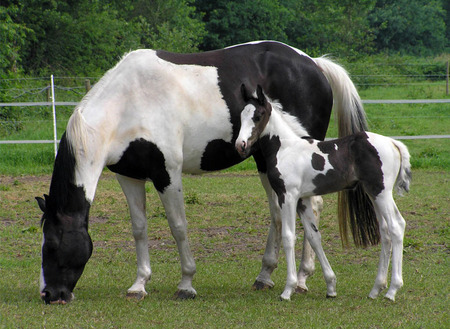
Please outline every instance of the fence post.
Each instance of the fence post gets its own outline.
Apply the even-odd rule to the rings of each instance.
[[[52,107],[53,119],[53,123],[54,143],[54,149],[55,159],[56,157],[58,148],[57,147],[57,136],[56,117],[55,102],[54,83],[54,78],[52,74],[51,77],[51,91]]]
[[[449,61],[447,61],[446,66],[446,95],[449,95]]]
[[[90,80],[89,79],[85,79],[85,87],[86,93],[89,92],[89,91],[91,88]]]

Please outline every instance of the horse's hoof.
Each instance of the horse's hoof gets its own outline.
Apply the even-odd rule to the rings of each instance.
[[[127,292],[126,298],[127,297],[129,299],[134,299],[140,301],[144,299],[147,295],[148,294],[144,291],[137,291],[135,292]]]
[[[305,294],[309,291],[308,290],[307,288],[297,286],[295,290],[296,293],[301,294]]]
[[[253,285],[252,288],[252,290],[264,290],[271,289],[274,287],[266,283],[256,280]]]
[[[336,294],[332,295],[328,294],[326,296],[327,299],[332,299],[336,298],[337,295]]]
[[[174,295],[174,299],[184,300],[191,299],[195,299],[196,295],[196,294],[190,291],[186,290],[178,290]]]

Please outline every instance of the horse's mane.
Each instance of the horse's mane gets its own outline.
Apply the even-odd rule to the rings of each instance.
[[[117,68],[131,52],[129,52],[124,54],[120,61],[112,68],[104,74],[104,75],[83,98],[77,106],[69,120],[66,129],[67,138],[68,142],[72,148],[74,153],[78,152],[80,150],[86,151],[88,133],[90,129],[89,124],[85,120],[83,114],[84,109],[89,105],[92,98],[99,94],[112,79]]]
[[[272,111],[276,111],[279,115],[280,117],[287,125],[292,132],[299,137],[302,137],[309,136],[308,132],[306,130],[298,119],[297,117],[291,115],[283,110],[283,106],[282,105],[279,101],[275,100],[268,99],[268,100],[272,107]]]

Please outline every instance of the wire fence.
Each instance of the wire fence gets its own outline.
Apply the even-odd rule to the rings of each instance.
[[[0,138],[1,139],[1,128],[10,126],[19,128],[31,121],[37,125],[50,121],[48,118],[44,119],[34,115],[34,111],[48,111],[49,107],[58,107],[58,113],[64,108],[66,115],[71,112],[73,107],[78,105],[81,99],[99,79],[98,77],[53,77],[54,84],[47,78],[25,78],[0,80],[0,118]],[[445,89],[448,96],[448,63],[447,70],[440,74],[433,73],[429,74],[399,74],[395,75],[383,74],[361,75],[352,75],[352,79],[359,88],[397,86],[401,87],[408,86],[428,86],[437,84]],[[450,99],[366,99],[362,101],[366,104],[450,104]],[[1,140],[1,144],[41,144],[54,143],[58,143],[56,128],[57,123],[64,124],[66,120],[58,121],[56,111],[53,119],[55,132],[53,140],[47,139]],[[450,138],[450,135],[430,135],[416,136],[392,136],[398,139],[425,139]],[[14,115],[15,111],[29,107],[27,119]]]

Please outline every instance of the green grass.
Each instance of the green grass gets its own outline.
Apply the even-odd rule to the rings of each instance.
[[[445,328],[450,326],[448,310],[450,292],[448,284],[450,279],[448,249],[450,240],[449,185],[449,171],[414,170],[412,190],[407,196],[396,198],[399,208],[407,222],[404,250],[404,286],[399,292],[395,303],[382,299],[370,300],[366,298],[375,278],[380,246],[366,249],[341,249],[336,220],[336,199],[334,195],[326,196],[320,227],[325,251],[338,279],[338,298],[325,299],[326,287],[317,261],[317,273],[307,281],[310,291],[304,295],[294,295],[291,302],[280,302],[278,298],[284,287],[286,271],[285,260],[282,252],[278,269],[273,273],[274,289],[267,291],[252,291],[250,287],[259,271],[269,223],[265,194],[254,171],[184,177],[185,198],[191,246],[197,263],[197,273],[193,282],[199,296],[194,300],[178,301],[171,299],[181,276],[177,250],[168,228],[162,206],[153,187],[147,186],[150,248],[153,276],[147,287],[149,297],[139,302],[125,298],[126,290],[134,281],[136,268],[134,246],[125,199],[113,175],[107,171],[101,178],[90,218],[90,233],[94,242],[94,252],[75,290],[76,300],[66,306],[42,304],[38,292],[38,282],[42,233],[39,227],[40,213],[33,196],[48,192],[50,176],[0,177],[0,244],[0,328],[181,328],[273,328]],[[299,235],[299,247],[303,238]]]

